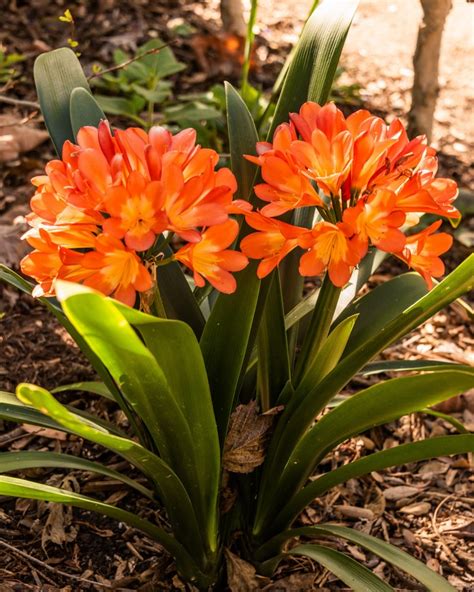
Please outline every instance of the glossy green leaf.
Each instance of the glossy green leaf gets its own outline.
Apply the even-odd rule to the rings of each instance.
[[[460,434],[471,434],[473,430],[467,429],[462,422],[461,422],[454,417],[448,414],[443,413],[432,409],[427,408],[421,410],[420,413],[433,416],[433,417],[442,419],[453,426]]]
[[[448,583],[445,579],[422,563],[397,547],[360,531],[342,526],[329,524],[322,524],[316,526],[299,528],[287,531],[279,537],[282,542],[291,538],[299,536],[312,537],[332,537],[341,538],[364,548],[407,573],[423,584],[431,592],[455,592],[455,588]]]
[[[157,269],[157,280],[160,292],[166,312],[167,318],[180,320],[186,322],[193,330],[198,340],[202,333],[205,322],[204,317],[194,296],[190,286],[182,270],[177,262],[173,262]],[[171,255],[171,249],[168,247],[163,250],[166,256]]]
[[[413,376],[398,378],[379,383],[349,398],[320,419],[305,435],[299,442],[290,456],[284,468],[278,484],[274,488],[273,502],[266,505],[267,512],[271,515],[277,505],[281,508],[304,484],[322,458],[339,443],[372,427],[383,424],[448,399],[474,387],[474,369],[460,365],[454,369]]]
[[[358,3],[356,0],[329,0],[318,6],[306,23],[296,48],[287,72],[273,120],[270,136],[279,124],[287,120],[290,112],[297,111],[305,101],[310,100],[323,104],[327,101],[339,58]]]
[[[332,398],[375,356],[392,343],[411,331],[443,308],[474,287],[474,255],[471,255],[440,283],[419,300],[404,310],[401,315],[391,321],[370,340],[364,343],[342,359],[336,367],[305,398],[300,404],[290,401],[280,418],[269,448],[266,465],[267,478],[270,482],[275,475],[279,475],[295,447],[318,414]],[[262,506],[267,503],[262,498],[260,502]]]
[[[62,155],[62,147],[66,140],[74,141],[74,135],[70,115],[70,100],[72,91],[79,87],[90,92],[88,83],[78,59],[73,51],[68,48],[60,48],[40,55],[35,61],[34,68],[34,77],[39,101],[46,126],[55,146],[58,155]]]
[[[17,423],[25,423],[67,432],[69,431],[56,422],[45,416],[37,410],[25,405],[17,399],[15,395],[11,393],[0,391],[0,418]],[[100,429],[105,429],[117,435],[124,435],[122,431],[114,425],[107,421],[94,416],[84,411],[70,407],[67,410],[95,425]]]
[[[60,503],[73,506],[105,515],[124,523],[143,532],[152,539],[160,544],[176,558],[178,568],[184,577],[192,579],[199,575],[199,571],[192,557],[180,543],[162,529],[148,521],[141,518],[134,514],[111,505],[74,492],[64,490],[44,484],[6,476],[0,476],[0,495],[30,499],[34,499]]]
[[[91,126],[98,127],[101,120],[105,120],[106,116],[90,92],[81,86],[72,90],[70,97],[70,117],[72,129],[75,137],[75,139],[80,128],[84,126]]]
[[[169,466],[159,457],[132,440],[112,434],[106,430],[98,427],[70,412],[53,397],[48,391],[37,386],[23,383],[17,387],[17,396],[23,402],[31,405],[61,425],[67,428],[70,432],[110,449],[123,457],[144,473],[156,487],[165,506],[178,538],[189,550],[193,549],[198,550],[200,539],[199,530],[190,499],[181,481]]]
[[[95,381],[82,381],[84,382],[70,383],[72,384],[63,385],[52,390],[51,391],[53,394],[63,392],[77,391],[86,392],[99,395],[110,400],[115,400],[113,396],[108,389],[104,383]]]
[[[174,336],[176,351],[171,351],[169,343],[161,344],[164,364],[168,364],[166,372],[162,364],[141,340],[127,321],[119,305],[88,288],[65,282],[57,282],[57,292],[65,313],[75,328],[95,354],[101,359],[120,388],[127,401],[147,427],[162,458],[177,474],[194,502],[202,524],[204,536],[209,536],[209,545],[214,546],[214,530],[208,531],[205,526],[214,514],[213,495],[208,495],[209,489],[215,488],[215,477],[211,478],[203,490],[203,468],[200,462],[201,446],[197,445],[194,433],[197,428],[189,423],[186,416],[187,410],[176,388],[178,379],[170,372],[169,363],[185,365],[183,361],[171,354],[182,350],[183,358],[189,354],[186,350],[189,344]],[[176,321],[169,321],[167,327],[184,327],[188,336],[193,336],[191,329]],[[189,406],[196,405],[195,397],[199,397],[199,387],[194,398],[189,396]],[[209,464],[209,475],[214,474],[214,465]],[[127,309],[127,315],[133,315],[133,309]],[[188,373],[183,373],[183,380],[188,378]],[[144,318],[155,319],[144,314]],[[212,431],[208,437],[212,439]]]
[[[293,548],[284,555],[309,557],[311,559],[322,565],[350,587],[355,592],[394,592],[394,589],[383,581],[371,571],[352,558],[331,548],[312,544],[305,544]]]
[[[154,500],[153,492],[134,480],[102,464],[66,454],[44,451],[39,452],[35,451],[18,451],[16,452],[10,452],[0,453],[0,473],[36,468],[64,468],[76,470],[80,470],[100,474],[123,483],[136,490],[148,498]]]
[[[358,315],[356,314],[346,318],[334,328],[327,338],[322,347],[308,364],[308,368],[297,389],[295,396],[302,399],[312,387],[313,388],[330,372],[335,368],[340,359],[345,348],[357,319]]]
[[[258,136],[253,119],[245,103],[239,94],[230,83],[225,83],[226,105],[230,147],[231,151],[231,160],[232,170],[238,181],[238,198],[252,201],[253,195],[253,187],[257,171],[256,165],[245,159],[244,155],[248,154],[255,155]]]
[[[275,406],[278,396],[291,378],[290,363],[286,333],[284,322],[283,304],[281,296],[281,290],[270,287],[266,301],[261,325],[259,329],[257,340],[258,348],[257,390],[262,412],[266,411]],[[278,272],[273,275],[272,282],[278,282]]]
[[[391,372],[402,372],[425,371],[434,371],[448,369],[458,364],[451,362],[445,362],[434,360],[421,360],[386,360],[367,364],[359,373],[364,376],[369,376],[375,374]]]
[[[318,354],[327,339],[340,295],[341,289],[335,286],[331,281],[328,274],[326,274],[319,292],[317,301],[310,320],[300,352],[298,356],[295,368],[293,383],[298,386],[302,378]]]
[[[235,402],[252,345],[251,338],[260,287],[260,282],[256,275],[256,262],[251,262],[247,268],[236,275],[238,287],[235,293],[229,295],[219,294],[205,327],[200,343],[207,370],[221,445],[226,433],[229,419]],[[243,154],[255,154],[256,144],[258,139],[254,124],[246,106],[238,94],[231,86],[227,84],[226,89],[228,124],[232,166],[240,189],[239,197],[246,200],[252,190],[256,167],[243,159]]]
[[[192,434],[192,449],[187,453],[196,465],[193,477],[198,485],[199,499],[194,501],[201,504],[202,520],[206,522],[214,540],[217,538],[217,500],[220,476],[220,452],[217,429],[205,367],[198,341],[190,327],[181,321],[167,320],[146,314],[112,301],[113,305],[140,334],[145,344],[162,370],[171,393],[182,411]]]
[[[0,391],[0,418],[7,421],[11,421],[17,423],[24,423],[46,428],[62,431],[69,431],[52,419],[46,416],[35,409],[20,402],[14,394],[2,391]]]
[[[274,520],[271,527],[271,533],[276,533],[288,527],[291,523],[313,500],[322,495],[330,489],[349,480],[394,466],[399,466],[440,456],[444,456],[474,452],[474,435],[464,435],[458,435],[438,437],[416,442],[404,444],[395,447],[370,454],[353,462],[349,463],[322,475],[307,485],[292,498]]]
[[[403,313],[406,309],[428,293],[426,282],[418,273],[410,272],[396,277],[379,285],[371,290],[348,306],[337,320],[337,323],[351,315],[358,313],[359,317],[348,343],[344,355],[346,356],[377,334],[391,321]]]

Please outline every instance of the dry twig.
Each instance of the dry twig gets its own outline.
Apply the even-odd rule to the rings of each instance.
[[[150,49],[143,53],[135,56],[119,64],[103,70],[101,70],[90,75],[87,78],[88,81],[94,78],[99,77],[107,73],[117,71],[126,67],[132,63],[146,56],[151,55],[158,53],[163,49],[171,45],[171,42],[163,45],[159,47]]]
[[[0,545],[17,554],[26,560],[41,566],[43,568],[60,576],[73,579],[79,581],[104,588],[108,589],[112,589],[112,586],[110,584],[106,584],[100,583],[96,581],[90,580],[77,575],[68,573],[58,569],[42,561],[15,547],[0,539]]]

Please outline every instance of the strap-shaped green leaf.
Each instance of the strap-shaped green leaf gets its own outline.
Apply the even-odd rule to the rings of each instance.
[[[474,387],[474,369],[460,365],[456,369],[446,370],[414,376],[398,378],[379,383],[349,398],[320,419],[305,435],[296,446],[288,460],[273,494],[268,495],[264,513],[268,518],[273,515],[277,507],[281,510],[302,486],[326,453],[343,441],[372,427],[386,423],[400,417],[446,400]]]
[[[356,314],[348,317],[333,329],[316,355],[313,359],[309,360],[308,368],[299,385],[294,395],[298,398],[303,397],[310,389],[315,387],[329,372],[333,370],[339,361],[345,348],[357,319],[358,315]]]
[[[105,515],[138,529],[160,544],[171,554],[176,558],[178,568],[183,576],[193,580],[201,575],[195,561],[181,544],[164,530],[130,512],[80,494],[43,484],[7,476],[0,476],[0,495],[41,500],[60,503],[73,506]]]
[[[357,0],[326,0],[313,13],[306,23],[297,45],[288,70],[276,108],[271,130],[270,137],[278,125],[287,120],[290,112],[297,111],[305,101],[310,100],[323,104],[327,101],[341,52],[354,15],[358,4]]]
[[[197,461],[195,440],[193,430],[186,417],[186,412],[166,373],[161,365],[132,328],[118,305],[101,294],[82,286],[65,282],[57,282],[57,292],[65,313],[74,327],[95,354],[107,368],[129,404],[145,424],[162,458],[178,476],[196,505],[197,510],[202,509],[201,467]],[[204,537],[209,534],[202,524]],[[186,350],[178,349],[186,356]],[[169,348],[169,343],[162,346]],[[209,540],[210,545],[216,544]]]
[[[51,429],[68,432],[70,431],[59,424],[41,413],[35,409],[21,402],[14,394],[6,392],[0,391],[0,418],[17,423],[25,423]],[[82,410],[69,407],[68,410],[91,424],[95,424],[100,429],[105,429],[116,435],[125,435],[122,431],[114,425],[107,421],[92,415]]]
[[[248,200],[254,203],[253,187],[257,171],[257,166],[244,158],[244,154],[256,154],[256,144],[258,141],[258,136],[254,121],[248,109],[240,95],[232,85],[226,82],[225,86],[227,117],[227,121],[231,154],[231,160],[232,170],[238,181],[238,198]]]
[[[34,468],[64,468],[76,470],[80,470],[100,474],[121,482],[135,489],[143,495],[152,500],[154,499],[153,492],[136,481],[104,465],[86,459],[65,454],[45,451],[18,451],[10,452],[0,453],[0,473],[8,473],[8,472]]]
[[[444,362],[436,360],[421,360],[386,360],[367,364],[360,372],[361,375],[368,376],[375,374],[391,372],[402,372],[425,371],[436,371],[450,368],[451,367],[456,366],[456,364],[452,362]]]
[[[53,394],[62,392],[79,391],[86,392],[99,395],[110,400],[115,400],[111,393],[107,388],[104,383],[96,381],[84,381],[60,386],[56,388],[51,391]]]
[[[73,89],[70,95],[70,119],[72,129],[75,139],[80,128],[84,126],[89,126],[98,127],[101,120],[105,120],[106,116],[90,92],[81,86]]]
[[[344,311],[337,319],[336,324],[355,313],[359,315],[343,356],[348,355],[357,348],[377,334],[391,321],[399,316],[408,308],[428,293],[426,283],[419,274],[412,272],[401,275],[381,284],[353,302]]]
[[[375,356],[392,343],[428,319],[434,314],[474,287],[474,255],[471,255],[450,274],[427,294],[406,309],[369,340],[361,345],[341,360],[337,366],[313,389],[309,392],[300,404],[290,401],[280,418],[269,448],[265,470],[268,474],[269,481],[280,475],[282,470],[295,447],[320,411],[351,379],[362,368]],[[260,503],[264,506],[267,502],[262,499]]]
[[[203,314],[187,280],[178,262],[174,261],[157,269],[157,281],[167,318],[172,319],[177,319],[186,322],[192,329],[198,339],[201,337],[205,322]],[[168,245],[163,251],[166,257],[170,256],[172,252]]]
[[[258,348],[257,391],[262,411],[266,411],[275,406],[278,397],[291,377],[289,353],[284,322],[283,302],[281,296],[281,290],[270,287],[265,304],[264,312],[257,339]],[[278,271],[273,275],[272,282],[278,282]]]
[[[299,528],[287,531],[279,537],[282,543],[291,538],[300,536],[311,537],[335,537],[344,539],[361,546],[412,576],[421,583],[431,592],[455,592],[455,588],[448,583],[445,579],[422,563],[397,547],[370,535],[359,531],[338,525],[325,524],[315,526]]]
[[[280,558],[287,556],[303,556],[308,557],[319,563],[335,575],[355,592],[394,592],[394,588],[385,583],[377,576],[368,569],[352,558],[342,553],[331,548],[312,544],[300,545],[283,554]]]
[[[315,499],[333,487],[352,479],[393,466],[397,466],[441,456],[445,456],[465,453],[474,452],[474,434],[458,435],[438,437],[416,442],[404,444],[393,448],[373,453],[322,475],[307,485],[290,500],[273,522],[271,526],[271,533],[276,533],[285,529],[299,514],[308,505]]]
[[[61,156],[63,144],[67,140],[74,141],[74,133],[70,116],[70,104],[71,94],[74,89],[79,87],[91,92],[88,83],[78,59],[73,51],[68,48],[60,48],[40,55],[35,61],[34,68],[34,77],[39,101],[46,126],[59,156]]]
[[[70,412],[62,405],[46,390],[32,384],[20,384],[17,388],[17,395],[21,401],[31,405],[60,424],[67,428],[70,432],[110,449],[123,457],[144,473],[156,487],[168,513],[169,518],[178,539],[190,550],[198,551],[200,547],[200,533],[190,499],[181,481],[172,469],[159,457],[132,440],[109,433],[106,429],[99,428]]]
[[[200,343],[206,366],[220,440],[222,445],[226,433],[229,419],[242,379],[254,338],[254,319],[260,288],[260,281],[256,275],[256,265],[253,261],[246,269],[236,275],[238,287],[235,293],[230,295],[220,294],[215,303],[202,335]],[[239,197],[245,199],[249,197],[252,190],[255,174],[255,165],[244,161],[243,154],[255,154],[258,138],[253,121],[244,102],[238,94],[230,85],[226,85],[227,116],[232,166],[239,188]]]
[[[113,301],[113,305],[119,310],[124,317],[141,335],[147,347],[164,373],[169,388],[183,413],[192,434],[192,449],[187,452],[195,465],[193,477],[198,485],[199,497],[194,501],[200,510],[202,522],[206,524],[212,541],[217,541],[217,500],[220,476],[220,451],[216,424],[205,367],[198,341],[190,327],[181,321],[167,320],[148,315]]]

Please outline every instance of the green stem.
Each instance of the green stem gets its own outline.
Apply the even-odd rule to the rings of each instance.
[[[327,338],[341,290],[341,288],[337,288],[331,281],[327,273],[322,284],[316,304],[313,312],[308,330],[304,340],[302,350],[299,355],[296,366],[294,378],[294,386],[296,387],[303,377],[309,362],[317,354]]]
[[[164,304],[159,287],[158,283],[156,281],[154,289],[154,296],[151,307],[153,312],[155,316],[162,318],[167,318],[167,316]]]
[[[244,61],[242,70],[241,89],[241,94],[244,101],[247,101],[248,96],[248,78],[250,66],[251,55],[254,39],[254,27],[256,20],[258,0],[252,0],[249,20],[247,26],[247,33],[245,42],[244,57]]]

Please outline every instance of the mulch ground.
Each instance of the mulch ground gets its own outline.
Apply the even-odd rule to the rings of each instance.
[[[0,508],[0,592],[42,591],[46,592],[94,590],[146,591],[191,589],[180,581],[169,555],[137,531],[89,512],[31,501],[2,498]],[[352,480],[317,500],[300,518],[302,525],[331,520],[350,525],[398,545],[449,579],[456,588],[466,591],[474,589],[474,559],[473,472],[466,455],[432,460],[373,474],[371,478]],[[114,48],[135,49],[152,29],[168,40],[166,24],[170,18],[183,19],[198,30],[194,39],[180,41],[173,46],[178,58],[191,66],[178,80],[177,93],[200,90],[221,79],[238,79],[238,55],[222,59],[222,43],[215,7],[210,3],[179,2],[172,0],[158,3],[103,0],[99,2],[82,1],[75,4],[76,32],[85,64],[99,60],[107,65]],[[35,382],[47,388],[94,378],[92,369],[64,330],[39,303],[6,287],[0,287],[0,309],[5,313],[0,322],[0,390],[13,391],[18,382]],[[27,55],[25,74],[10,92],[19,99],[36,100],[31,81],[31,64],[38,53],[64,44],[70,31],[56,19],[66,7],[42,0],[12,1],[2,19],[0,42]],[[395,359],[427,358],[473,364],[474,335],[463,310],[453,305],[384,353],[384,357]],[[420,414],[409,416],[344,443],[334,455],[326,459],[324,469],[329,469],[373,451],[428,437],[451,433],[455,430],[444,420]],[[95,459],[126,472],[132,469],[117,457],[74,436],[0,421],[0,450],[57,450]],[[7,164],[0,171],[0,228],[10,228],[14,219],[25,214],[31,189],[26,180],[40,171],[53,152],[47,143]],[[88,474],[45,469],[23,472],[26,477],[78,491],[162,521],[141,498],[113,482]],[[294,37],[294,24],[287,18],[259,35],[255,69],[251,75],[264,87],[270,86]],[[283,564],[272,581],[261,581],[262,590],[342,590],[346,589],[318,565],[304,558]],[[352,545],[339,547],[367,565],[400,591],[421,589],[399,571]],[[72,393],[61,400],[114,421],[126,430],[126,420],[113,404],[91,395]],[[467,160],[448,153],[440,155],[440,172],[468,186],[473,174]],[[469,394],[444,407],[469,428],[474,430],[474,400]],[[386,263],[372,280],[377,285],[402,271],[394,263]],[[451,270],[469,251],[458,242],[446,262]],[[375,377],[354,381],[347,389],[353,392],[374,382]],[[19,119],[30,114],[29,110],[11,107],[7,113]],[[13,265],[22,254],[12,240],[9,255]],[[214,59],[202,62],[203,50]]]

